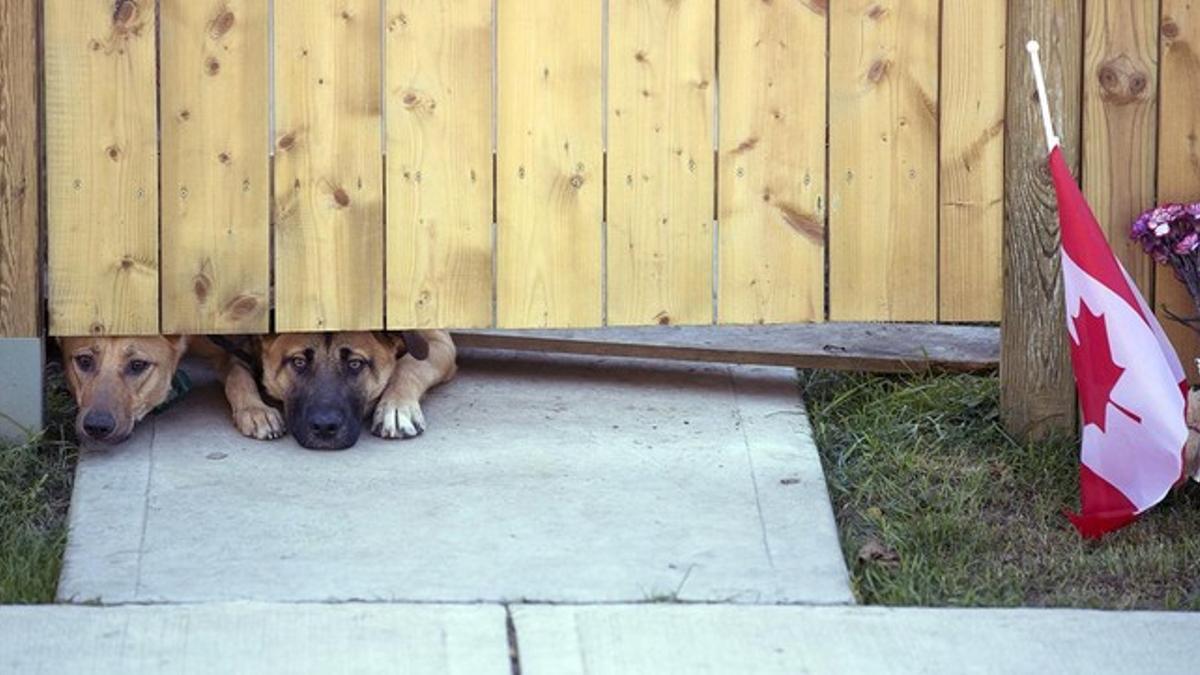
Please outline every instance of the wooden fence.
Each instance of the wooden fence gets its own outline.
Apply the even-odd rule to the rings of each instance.
[[[45,0],[10,0],[0,18],[0,335],[37,335],[40,315],[37,137],[44,137],[49,326],[50,334],[267,331],[430,326],[465,327],[806,322],[828,320],[1004,322],[1005,408],[1017,428],[1060,427],[1074,415],[1062,327],[1056,228],[1024,50],[1025,39],[1040,38],[1064,147],[1119,255],[1154,304],[1188,311],[1183,290],[1127,242],[1126,227],[1135,213],[1157,201],[1200,198],[1200,65],[1200,4],[1190,0],[599,0]],[[1167,322],[1184,358],[1200,354],[1200,344]],[[44,127],[34,105],[43,82]]]

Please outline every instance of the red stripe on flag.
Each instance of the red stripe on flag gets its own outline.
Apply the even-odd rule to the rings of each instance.
[[[1049,165],[1057,198],[1063,249],[1080,268],[1127,302],[1149,326],[1149,321],[1128,282],[1097,221],[1066,164],[1060,147],[1056,146],[1050,156]]]
[[[1065,512],[1067,517],[1084,538],[1098,538],[1107,533],[1125,526],[1136,519],[1136,508],[1121,492],[1093,471],[1085,464],[1080,464],[1080,474],[1081,509],[1079,514]]]

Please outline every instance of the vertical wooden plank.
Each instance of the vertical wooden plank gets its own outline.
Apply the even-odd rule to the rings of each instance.
[[[497,290],[497,322],[502,327],[578,327],[599,325],[602,319],[601,258],[601,228],[604,175],[602,148],[601,51],[601,0],[566,3],[550,0],[501,3],[498,7]]]
[[[0,3],[0,337],[36,337],[40,335],[39,196],[38,135],[38,92],[39,64],[37,44],[38,3],[33,0],[12,0]]]
[[[931,321],[937,317],[938,46],[939,0],[847,0],[831,3],[830,102],[830,316],[836,320]]]
[[[1200,59],[1200,0],[1162,0],[1160,95],[1161,104],[1158,142],[1158,202],[1190,202],[1200,200],[1200,107]],[[1186,289],[1167,268],[1159,266],[1155,278],[1155,306],[1162,323],[1184,364],[1185,371],[1194,384],[1200,381],[1194,359],[1200,356],[1200,336],[1190,329],[1168,318],[1167,310],[1179,316],[1195,316],[1199,313]]]
[[[707,1],[649,2],[642,0],[612,0],[609,5],[608,165],[607,216],[607,316],[609,325],[705,324],[713,321],[712,289],[713,247],[713,93],[715,89],[715,3]]]
[[[280,331],[318,331],[382,329],[383,325],[383,231],[381,85],[381,11],[379,0],[311,0],[310,2],[275,2],[276,133],[275,186],[275,257],[276,329]]]
[[[162,263],[163,331],[169,333],[261,333],[269,330],[269,260],[268,49],[267,0],[165,0],[162,4],[161,90],[162,130]]]
[[[732,324],[824,320],[826,70],[825,58],[827,3],[814,0],[774,3],[720,2],[720,100],[718,216],[718,322]]]
[[[1008,82],[1005,203],[1006,225],[1004,249],[1005,289],[1001,336],[1001,409],[1005,427],[1020,439],[1075,430],[1075,397],[1064,326],[1064,311],[1056,201],[1047,166],[1047,155],[1028,56],[1023,47],[1031,38],[1039,40],[1054,123],[1069,167],[1078,168],[1080,154],[1081,86],[1083,45],[1081,0],[1009,0],[1007,75]]]
[[[970,2],[943,2],[941,43],[940,213],[938,279],[939,319],[945,322],[999,321],[1002,307],[1002,239],[1003,229],[1006,0],[974,0]]]
[[[492,0],[388,0],[386,17],[387,167],[387,318],[389,328],[422,327],[488,327],[492,320],[492,223],[493,191],[492,150]]]
[[[1144,0],[1132,3],[1125,0],[1086,0],[1084,87],[1082,146],[1082,188],[1112,248],[1138,286],[1149,296],[1153,289],[1153,261],[1129,236],[1131,223],[1141,211],[1155,204],[1157,103],[1158,33],[1159,4],[1157,0]]]
[[[50,332],[55,335],[88,334],[151,334],[159,332],[158,188],[155,32],[155,3],[130,0],[50,0],[45,3],[46,128],[50,314]]]

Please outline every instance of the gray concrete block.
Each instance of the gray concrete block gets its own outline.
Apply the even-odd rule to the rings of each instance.
[[[0,673],[440,673],[509,675],[510,670],[504,608],[496,606],[327,605],[235,603],[231,604],[105,607],[59,606],[0,607]]]
[[[1013,610],[852,607],[783,607],[645,605],[576,607],[516,606],[512,609],[524,675],[714,673],[1066,673],[1165,673],[1185,669],[1194,657],[1194,637],[1200,629],[1200,614],[1020,609]]]
[[[42,429],[44,424],[43,382],[44,352],[44,341],[40,338],[16,338],[0,337],[0,441],[21,441]]]
[[[291,439],[260,443],[237,435],[217,387],[200,384],[185,400],[139,429],[125,446],[82,455],[71,514],[71,534],[58,596],[67,601],[133,602],[229,600],[306,600],[635,602],[667,598],[693,601],[846,603],[852,599],[820,468],[791,369],[641,363],[600,358],[491,354],[487,358],[465,355],[458,380],[432,393],[424,407],[431,428],[415,441],[383,441],[365,436],[352,450],[331,453],[301,450]]]

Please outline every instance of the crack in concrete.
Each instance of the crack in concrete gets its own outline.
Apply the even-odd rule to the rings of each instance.
[[[738,427],[742,435],[752,485],[754,493],[756,511],[759,523],[763,548],[769,565],[772,570],[776,569],[769,543],[765,521],[751,447],[742,413],[740,399],[737,384],[737,377],[733,368],[726,368],[729,376],[730,389],[734,400],[734,409]]]

